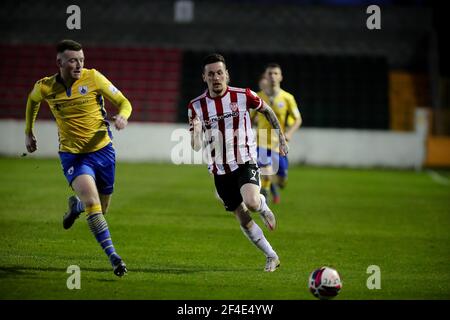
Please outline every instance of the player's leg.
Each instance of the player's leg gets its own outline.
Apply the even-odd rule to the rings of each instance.
[[[126,269],[120,256],[116,253],[107,223],[102,211],[102,207],[94,178],[90,175],[84,174],[76,177],[72,183],[72,187],[82,202],[84,203],[88,226],[96,239],[109,259],[114,269],[114,273],[119,276],[126,274]]]
[[[65,229],[69,229],[80,215],[85,209],[84,205],[77,195],[71,195],[68,200],[68,210],[65,214],[63,218],[63,225]],[[108,211],[110,205],[111,199],[111,194],[99,194],[100,201],[102,209],[102,212],[105,216]]]
[[[270,191],[272,195],[272,202],[275,204],[279,204],[281,201],[280,191],[278,186],[277,182],[272,182],[270,186]]]
[[[91,162],[95,168],[96,186],[99,196],[102,214],[100,215],[106,224],[104,216],[107,212],[110,204],[112,194],[114,190],[115,172],[115,151],[111,143],[110,144],[89,156]],[[115,251],[108,256],[114,269],[114,273],[118,276],[122,276],[127,273],[127,268],[122,258],[118,255],[113,246],[110,234],[108,229],[108,237],[104,240],[107,245],[106,247],[111,246]]]
[[[261,147],[257,147],[257,154],[258,156],[257,161],[259,168],[260,166],[261,180],[261,186],[260,193],[264,195],[266,199],[266,204],[268,201],[268,197],[270,190],[271,182],[271,178],[273,174],[272,165],[271,154],[271,150]]]
[[[285,176],[277,175],[276,184],[277,188],[282,189],[286,188],[287,184],[288,181],[287,176]]]
[[[286,187],[288,179],[288,167],[289,165],[287,156],[280,156],[279,167],[277,174],[277,184],[279,188],[283,189]]]
[[[278,170],[275,176],[273,176],[271,187],[272,199],[273,203],[280,203],[281,201],[280,189],[284,189],[286,187],[287,181],[288,165],[288,161],[286,156],[280,156],[279,159],[278,166]]]
[[[246,207],[244,203],[241,203],[234,211],[236,217],[240,224],[240,227],[245,236],[259,249],[263,252],[266,257],[266,263],[264,271],[271,272],[275,271],[280,264],[278,256],[268,241],[265,237],[262,230],[255,221],[252,220],[250,213]]]
[[[111,201],[111,194],[105,194],[99,193],[99,196],[102,209],[102,212],[105,216],[108,211]]]
[[[267,165],[260,168],[261,176],[261,186],[260,193],[265,197],[266,201],[267,204],[268,202],[269,196],[271,189],[272,182],[273,170],[271,165]]]
[[[251,183],[247,183],[241,186],[240,191],[242,195],[244,203],[250,210],[254,212],[258,212],[262,220],[268,229],[272,231],[276,229],[276,221],[275,216],[267,204],[264,195],[260,194],[259,186],[257,186]]]
[[[268,230],[274,230],[276,227],[276,221],[275,217],[273,213],[268,206],[264,195],[260,194],[259,175],[259,169],[256,165],[252,164],[246,164],[241,166],[239,170],[240,172],[239,180],[240,191],[243,201],[247,208],[254,212],[258,212],[265,225],[270,229]]]
[[[81,156],[76,154],[72,154],[67,152],[60,152],[59,154],[64,174],[70,186],[72,181],[77,175],[81,174],[80,169],[81,168],[80,161]],[[63,216],[63,225],[64,229],[69,229],[84,210],[84,205],[76,195],[71,195],[68,200],[68,210]]]
[[[281,199],[280,194],[278,183],[278,179],[280,172],[284,170],[283,167],[283,160],[281,156],[276,152],[272,152],[272,161],[274,169],[274,173],[277,173],[272,176],[272,182],[270,186],[270,190],[272,195],[272,202],[276,204],[280,203]]]
[[[234,213],[241,226],[241,229],[245,236],[261,250],[263,251],[267,259],[272,262],[268,265],[266,264],[266,271],[274,271],[276,267],[274,267],[278,258],[264,236],[259,226],[251,219],[250,214],[244,203],[239,187],[239,178],[240,174],[239,169],[229,174],[223,175],[215,175],[214,180],[217,192],[224,204],[226,210]]]

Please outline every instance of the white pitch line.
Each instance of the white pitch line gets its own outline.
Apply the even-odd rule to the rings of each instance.
[[[428,175],[432,178],[432,180],[439,184],[448,186],[449,184],[450,186],[450,180],[447,178],[432,170],[427,170]]]

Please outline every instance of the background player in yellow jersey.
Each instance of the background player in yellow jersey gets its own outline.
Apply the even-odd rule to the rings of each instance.
[[[115,129],[120,130],[125,128],[132,109],[130,102],[109,80],[96,70],[83,68],[84,64],[84,53],[80,44],[71,40],[64,40],[57,44],[57,58],[56,62],[59,69],[57,74],[38,80],[27,99],[25,141],[27,150],[31,153],[37,150],[37,141],[33,132],[34,123],[42,100],[46,100],[57,123],[59,140],[59,154],[64,174],[69,184],[78,196],[69,197],[69,209],[63,218],[63,225],[65,229],[70,228],[82,211],[86,212],[88,226],[112,264],[114,274],[121,277],[128,271],[121,257],[116,253],[105,217],[113,191],[115,171],[115,151],[111,143],[112,136],[106,116],[104,96],[119,109],[118,114],[113,117]]]
[[[280,199],[278,187],[284,188],[287,181],[288,161],[287,156],[280,156],[278,148],[278,135],[272,132],[272,128],[266,119],[257,114],[258,150],[258,163],[261,168],[261,193],[265,195],[267,200],[270,189],[273,195],[273,202],[278,203]],[[267,65],[264,73],[259,82],[260,90],[257,94],[273,109],[279,121],[287,141],[291,140],[295,131],[300,127],[302,120],[297,104],[293,95],[281,89],[280,84],[283,79],[280,65],[276,63],[272,63]]]

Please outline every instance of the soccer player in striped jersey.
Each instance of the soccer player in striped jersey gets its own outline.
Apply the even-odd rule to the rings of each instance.
[[[83,68],[84,64],[84,53],[80,44],[72,40],[63,40],[57,44],[57,58],[56,62],[59,69],[57,74],[38,80],[27,99],[26,114],[25,143],[27,150],[31,153],[37,150],[37,141],[33,132],[34,123],[40,107],[40,103],[45,100],[48,104],[57,123],[59,140],[59,155],[65,177],[77,196],[69,197],[69,209],[63,218],[63,228],[69,229],[82,212],[85,212],[89,228],[108,257],[113,268],[114,274],[120,277],[127,273],[127,268],[121,257],[116,253],[105,217],[109,206],[114,185],[115,169],[115,151],[112,144],[112,136],[106,116],[104,96],[120,110],[113,118],[115,129],[120,130],[126,127],[132,108],[128,100],[106,77],[96,70]]]
[[[274,272],[280,264],[279,257],[265,237],[263,231],[251,217],[250,211],[257,212],[268,229],[273,231],[276,226],[275,216],[266,203],[265,198],[260,192],[259,168],[257,162],[256,144],[251,126],[249,110],[254,109],[264,114],[274,129],[278,129],[280,144],[280,153],[284,155],[289,151],[277,117],[270,107],[250,89],[237,88],[228,86],[229,76],[224,57],[219,54],[211,54],[204,58],[202,76],[208,88],[204,93],[190,102],[188,106],[188,115],[191,134],[191,145],[194,150],[198,151],[203,148],[208,158],[208,170],[213,174],[216,190],[224,204],[226,210],[234,213],[245,236],[266,255],[265,272]]]
[[[288,157],[280,154],[278,149],[278,133],[273,134],[271,129],[271,123],[267,121],[263,115],[259,113],[256,117],[258,135],[257,140],[258,164],[261,168],[261,193],[267,197],[270,191],[272,194],[274,203],[279,203],[280,199],[279,188],[283,188],[286,186],[288,174]],[[257,94],[270,106],[276,115],[281,125],[281,129],[285,134],[286,140],[290,141],[295,131],[301,126],[302,120],[297,104],[293,95],[281,89],[280,84],[283,78],[280,65],[276,63],[267,64],[263,77],[259,82],[265,81],[261,89]]]

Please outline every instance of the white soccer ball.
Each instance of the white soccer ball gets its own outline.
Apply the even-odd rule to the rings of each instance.
[[[338,273],[335,269],[325,266],[317,269],[312,272],[309,278],[309,284],[308,282],[310,292],[316,297],[322,300],[330,299],[334,297],[338,294],[342,287],[342,283],[340,277]]]

